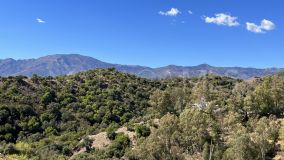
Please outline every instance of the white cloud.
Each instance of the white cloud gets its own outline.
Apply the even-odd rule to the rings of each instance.
[[[219,25],[229,26],[232,27],[232,26],[236,26],[240,25],[238,21],[236,20],[239,18],[231,16],[227,14],[221,13],[217,13],[219,14],[215,14],[215,17],[206,17],[205,15],[204,19],[206,23],[213,23]]]
[[[246,25],[248,27],[246,27],[248,31],[250,31],[256,33],[263,33],[262,29],[260,28],[261,27],[253,23],[247,22]]]
[[[165,12],[164,11],[160,11],[159,14],[165,16],[177,16],[177,15],[182,13],[176,8],[171,8],[171,9]]]
[[[262,20],[260,25],[254,24],[256,23],[247,22],[246,25],[247,30],[255,33],[265,33],[265,31],[269,31],[275,29],[275,24],[272,22],[268,20],[264,19]]]
[[[261,28],[268,31],[271,30],[273,30],[275,28],[275,24],[272,22],[268,20],[264,19],[263,19],[261,23]]]
[[[45,21],[39,18],[38,18],[35,20],[39,23],[47,23]]]
[[[189,15],[190,14],[192,14],[194,13],[190,10],[188,10]]]

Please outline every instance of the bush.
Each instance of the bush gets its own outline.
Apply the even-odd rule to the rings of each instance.
[[[150,128],[146,127],[148,126],[143,125],[140,125],[136,126],[136,127],[135,131],[138,138],[143,137],[148,137],[149,136],[151,132]]]
[[[118,133],[115,138],[115,139],[112,144],[110,148],[109,154],[112,158],[114,156],[120,158],[124,155],[126,148],[129,147],[130,143],[130,140],[128,136],[123,133]]]
[[[106,131],[107,132],[107,136],[110,140],[114,140],[116,136],[115,130],[116,131],[118,127],[119,126],[115,123],[113,123],[109,125]]]
[[[4,154],[18,154],[19,152],[17,148],[16,148],[14,144],[10,143],[6,145],[4,149]]]

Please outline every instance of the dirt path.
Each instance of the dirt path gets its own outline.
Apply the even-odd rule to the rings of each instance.
[[[88,138],[90,138],[93,142],[91,147],[94,148],[102,150],[108,148],[111,144],[112,143],[111,140],[109,140],[107,136],[107,132],[101,132],[95,135],[89,135]],[[121,127],[115,132],[118,133],[123,133],[128,136],[131,142],[132,147],[136,146],[136,136],[135,132],[128,131],[126,127]],[[72,157],[69,159],[73,159],[74,157],[75,156],[86,151],[86,148],[80,148],[80,149],[74,152]],[[83,139],[79,142],[82,143]]]

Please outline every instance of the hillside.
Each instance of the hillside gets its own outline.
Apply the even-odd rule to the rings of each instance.
[[[17,143],[16,146],[21,145],[20,149],[26,150],[25,146],[34,151],[30,156],[39,156],[38,159],[45,159],[49,152],[55,155],[59,155],[63,153],[67,156],[72,156],[73,152],[78,146],[79,141],[85,135],[97,133],[112,124],[123,125],[131,119],[144,115],[149,106],[148,101],[150,94],[157,88],[162,87],[160,83],[117,72],[111,69],[105,70],[97,69],[97,70],[80,73],[75,75],[58,77],[54,78],[50,77],[42,77],[34,76],[30,78],[21,76],[5,78],[0,78],[0,153],[4,154],[15,153],[19,153],[12,151],[5,151],[5,144]]]
[[[250,68],[232,67],[214,67],[206,64],[202,64],[197,66],[186,67],[172,65],[159,68],[154,68],[139,66],[129,65],[125,65],[113,64],[100,61],[91,57],[84,56],[75,54],[70,54],[68,55],[52,55],[43,57],[36,59],[20,60],[8,59],[0,60],[0,76],[12,76],[19,75],[32,76],[33,74],[37,74],[43,76],[47,76],[68,75],[80,72],[98,68],[104,69],[109,68],[116,68],[116,70],[127,73],[136,75],[141,77],[153,79],[160,79],[172,77],[192,77],[201,76],[207,74],[213,74],[223,76],[227,76],[235,78],[246,79],[254,77],[262,77],[267,75],[276,74],[284,69],[273,68],[263,69]]]
[[[1,70],[0,76],[8,76],[19,75],[32,76],[33,74],[37,74],[43,76],[47,76],[68,75],[73,74],[81,71],[85,71],[98,68],[104,69],[108,68],[112,68],[114,67],[122,71],[133,73],[139,72],[144,69],[143,67],[135,66],[117,65],[103,62],[93,58],[74,54],[68,55],[54,55],[42,57],[37,59],[19,60],[10,59],[0,60],[0,72]]]
[[[221,159],[228,160],[232,159],[247,160],[279,158],[284,151],[282,146],[277,146],[283,139],[282,127],[278,119],[283,118],[284,108],[284,78],[282,74],[253,79],[246,81],[211,75],[194,78],[176,78],[161,80],[151,80],[137,77],[110,69],[96,69],[67,76],[49,77],[40,77],[35,75],[29,78],[22,76],[0,78],[0,159],[76,159],[128,159],[132,160],[141,159]]]

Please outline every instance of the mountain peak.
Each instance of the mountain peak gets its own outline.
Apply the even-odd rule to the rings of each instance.
[[[212,66],[208,64],[204,63],[204,64],[197,65],[197,67],[204,68],[211,68]]]
[[[217,67],[211,66],[207,64],[202,64],[195,66],[184,66],[170,65],[163,67],[157,68],[153,68],[141,66],[133,65],[122,65],[103,62],[94,58],[77,54],[55,54],[46,56],[36,59],[22,60],[18,60],[10,59],[0,60],[0,76],[23,75],[30,76],[35,73],[42,76],[54,76],[61,75],[72,74],[83,71],[99,68],[105,69],[108,68],[116,68],[116,70],[127,73],[132,74],[146,78],[152,78],[181,77],[194,77],[203,75],[207,73],[210,73],[223,76],[227,76],[235,78],[240,78],[245,79],[253,77],[260,77],[271,74],[275,74],[279,72],[284,70],[280,68],[262,69],[249,68],[235,67]]]
[[[8,62],[15,61],[15,60],[11,58],[6,58],[8,59],[3,59],[1,60],[0,58],[0,61],[4,62]]]
[[[78,54],[52,54],[54,55],[49,55],[38,58],[41,59],[51,59],[66,58],[87,58],[96,59],[94,58]]]

